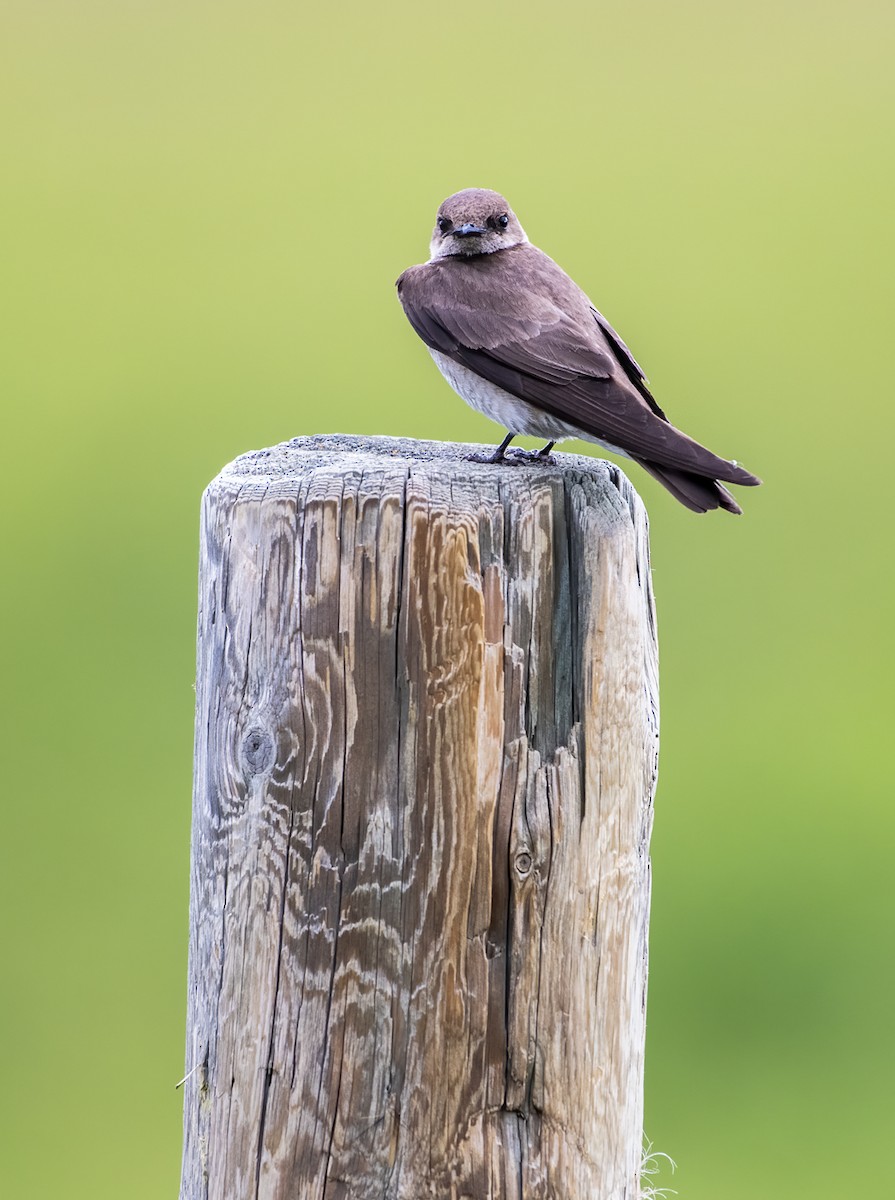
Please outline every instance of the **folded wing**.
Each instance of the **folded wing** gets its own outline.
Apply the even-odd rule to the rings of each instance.
[[[646,386],[642,372],[624,342],[568,276],[550,258],[529,244],[499,253],[464,259],[443,259],[407,270],[398,281],[398,294],[411,325],[426,344],[512,394],[537,405],[598,440],[615,445],[640,461],[681,472],[748,485],[760,482],[753,474],[711,452],[670,424]]]

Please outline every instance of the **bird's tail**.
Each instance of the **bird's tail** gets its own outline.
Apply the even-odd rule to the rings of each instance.
[[[700,513],[720,508],[735,514],[741,514],[742,510],[730,492],[717,480],[686,471],[657,465],[639,458],[636,461],[668,490],[675,498],[689,509]],[[754,485],[760,482],[755,476],[749,476],[748,485]]]

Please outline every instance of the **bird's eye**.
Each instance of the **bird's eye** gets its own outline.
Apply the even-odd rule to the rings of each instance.
[[[437,222],[439,229],[442,233],[446,233],[452,226],[452,221],[445,217],[440,217]]]
[[[502,214],[498,219],[498,224],[501,228],[505,228],[508,226],[509,220],[508,214]]]

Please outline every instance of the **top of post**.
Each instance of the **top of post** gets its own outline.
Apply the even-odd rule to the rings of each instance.
[[[246,452],[225,466],[210,487],[301,479],[321,472],[355,474],[359,472],[390,470],[412,475],[436,475],[447,481],[462,481],[468,486],[510,483],[517,486],[552,481],[566,485],[584,484],[596,502],[620,513],[627,508],[632,519],[645,518],[642,502],[628,479],[616,465],[598,458],[556,451],[545,461],[481,463],[469,461],[469,454],[492,450],[493,446],[378,436],[330,434],[298,437],[269,448]]]

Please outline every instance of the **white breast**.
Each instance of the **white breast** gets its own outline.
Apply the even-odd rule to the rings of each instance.
[[[566,438],[586,436],[578,429],[543,410],[515,396],[437,351],[429,349],[434,361],[449,384],[469,405],[515,434],[525,434],[555,441]]]

